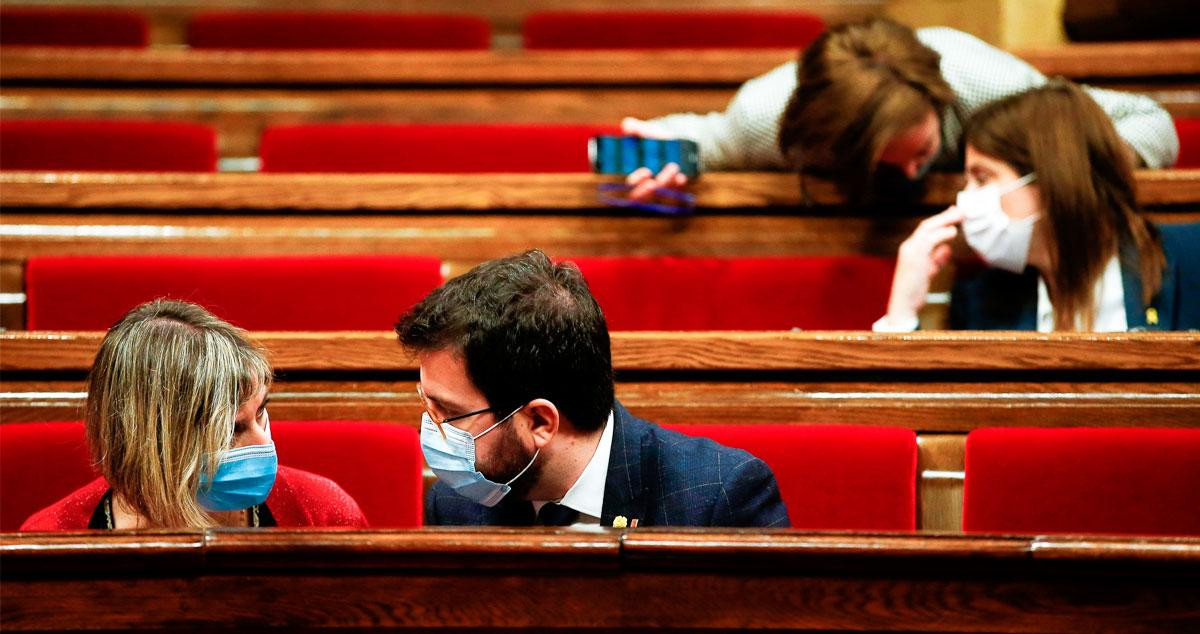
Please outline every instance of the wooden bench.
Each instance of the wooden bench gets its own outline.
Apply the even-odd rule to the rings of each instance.
[[[452,276],[482,261],[538,247],[557,257],[612,255],[749,256],[843,255],[859,254],[891,257],[922,217],[952,203],[962,184],[961,175],[934,174],[920,203],[846,213],[843,199],[828,182],[805,179],[813,206],[802,207],[796,175],[779,173],[707,173],[693,185],[699,211],[688,217],[669,217],[604,207],[597,201],[596,185],[614,178],[585,174],[320,174],[137,174],[0,172],[0,241],[0,293],[4,293],[3,324],[9,328],[23,328],[23,261],[42,255],[110,255],[160,253],[187,255],[322,254],[412,254],[437,256],[447,263]],[[1200,221],[1200,170],[1139,171],[1139,198],[1154,220],[1167,223]]]
[[[984,426],[1133,426],[1192,427],[1200,425],[1200,335],[1184,333],[1070,334],[920,332],[902,336],[853,332],[803,333],[613,333],[613,353],[618,399],[635,414],[655,422],[685,424],[771,423],[893,425],[918,431],[920,527],[957,531],[961,514],[961,492],[965,433]],[[281,420],[379,420],[417,426],[421,409],[415,392],[416,364],[403,353],[391,332],[338,333],[255,333],[269,350],[279,375],[272,392],[272,415]],[[103,333],[26,332],[0,334],[0,423],[82,419],[85,376]]]
[[[424,529],[409,531],[255,531],[238,530],[96,534],[6,534],[0,537],[0,563],[6,576],[0,588],[0,622],[6,631],[99,629],[133,631],[187,628],[250,631],[392,631],[396,628],[495,630],[589,628],[605,631],[704,629],[972,631],[1081,632],[1106,631],[1187,631],[1200,626],[1200,538],[945,536],[810,533],[754,530],[672,530]]]
[[[647,118],[678,112],[723,111],[741,83],[797,56],[793,50],[663,51],[532,51],[510,50],[431,52],[210,51],[162,48],[98,51],[11,48],[0,51],[0,79],[6,96],[0,103],[0,115],[9,118],[158,118],[208,122],[219,129],[224,157],[255,156],[262,129],[271,124],[317,121],[369,121],[579,123],[616,123],[624,116]],[[1048,75],[1059,75],[1103,87],[1144,92],[1158,99],[1174,116],[1200,117],[1200,41],[1084,44],[1017,52]]]

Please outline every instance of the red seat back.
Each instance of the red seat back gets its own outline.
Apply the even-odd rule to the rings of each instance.
[[[271,127],[264,132],[260,148],[263,172],[392,172],[425,173],[591,172],[587,144],[589,138],[599,134],[613,134],[617,129],[607,125],[532,125],[498,124],[423,125],[391,124],[317,124]]]
[[[0,423],[0,532],[17,531],[25,520],[34,513],[61,499],[100,475],[92,466],[92,458],[85,439],[82,422],[50,422],[46,423]]]
[[[721,444],[746,450],[768,464],[775,475],[792,524],[795,528],[819,530],[865,530],[910,531],[916,527],[916,476],[917,454],[915,433],[909,429],[844,425],[836,426],[780,425],[693,425],[665,425],[678,432],[711,438]]]
[[[133,307],[161,296],[190,301],[204,306],[223,319],[248,330],[389,330],[399,316],[441,283],[440,261],[429,257],[379,256],[182,257],[176,256],[31,257],[26,264],[27,328],[47,330],[106,330]]]
[[[963,529],[967,531],[1002,533],[1097,533],[1163,535],[1200,535],[1200,429],[1086,428],[1051,429],[1002,428],[977,430],[969,434],[966,443]]]
[[[606,316],[610,330],[784,330],[796,327],[808,330],[839,329],[866,329],[885,312],[894,266],[894,259],[866,256],[841,256],[837,257],[758,257],[736,258],[677,257],[614,257],[574,258]]]
[[[1175,167],[1182,168],[1200,168],[1200,117],[1196,118],[1175,118],[1174,121],[1180,144],[1180,152]]]
[[[139,13],[113,9],[70,9],[27,7],[0,7],[0,45],[9,46],[126,47],[147,47],[149,42],[149,30],[146,18]]]
[[[336,482],[357,501],[372,527],[416,527],[421,525],[423,513],[422,476],[423,461],[417,432],[406,425],[366,422],[334,421],[272,421],[271,428],[281,464],[324,476]],[[33,513],[57,501],[99,476],[92,468],[82,423],[76,422],[0,424],[0,531],[15,531]]]
[[[532,13],[525,19],[523,27],[524,47],[530,49],[649,49],[682,48],[803,48],[825,29],[822,18],[811,14],[794,12],[723,11],[546,11]]]
[[[490,47],[490,24],[482,17],[462,15],[381,13],[375,12],[288,12],[227,11],[196,14],[189,23],[187,40],[190,47],[208,49],[380,49],[403,50],[438,49],[486,49]]]
[[[217,137],[215,129],[205,125],[182,122],[94,120],[2,120],[0,124],[0,170],[109,171],[198,172],[211,172],[217,169]]]

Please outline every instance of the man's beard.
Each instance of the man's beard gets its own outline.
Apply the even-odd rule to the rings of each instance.
[[[525,499],[527,494],[540,479],[541,469],[541,460],[536,461],[531,465],[536,451],[527,453],[520,443],[515,426],[510,422],[503,426],[502,437],[485,474],[489,480],[499,483],[507,483],[520,475],[517,479],[510,484],[512,490],[509,496]],[[528,465],[528,471],[522,472]]]

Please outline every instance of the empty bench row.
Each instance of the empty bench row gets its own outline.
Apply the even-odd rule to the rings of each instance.
[[[469,50],[488,49],[493,45],[490,21],[480,16],[431,13],[305,11],[209,11],[196,13],[188,21],[186,42],[189,47],[204,49],[314,49]],[[537,11],[527,14],[522,27],[524,49],[803,48],[826,27],[822,17],[803,12],[721,11]],[[9,8],[0,13],[0,37],[5,45],[112,47],[147,47],[150,42],[150,26],[145,14],[130,10],[105,10],[26,8]]]
[[[415,172],[419,173],[592,172],[588,142],[593,136],[618,134],[615,125],[497,124],[393,124],[329,123],[269,126],[263,133],[258,151],[261,171],[284,173],[329,172],[362,173]],[[215,128],[200,123],[150,121],[11,119],[0,122],[0,170],[207,172],[218,168],[218,136]],[[1180,138],[1180,153],[1175,167],[1200,167],[1200,118],[1175,118],[1175,126]]]
[[[1091,533],[1150,535],[1200,535],[1200,507],[1193,502],[1200,483],[1200,429],[1096,428],[1051,429],[980,429],[967,435],[962,529],[969,532],[1033,534],[1046,533]],[[773,469],[794,528],[814,530],[912,531],[917,527],[917,436],[908,429],[862,426],[758,425],[671,425],[675,431],[708,437],[759,456]],[[272,428],[282,463],[332,478],[356,499],[373,527],[414,527],[422,525],[422,459],[416,431],[406,425],[341,421],[274,422]],[[43,422],[0,425],[1,506],[0,531],[15,531],[28,516],[96,478],[80,422]]]

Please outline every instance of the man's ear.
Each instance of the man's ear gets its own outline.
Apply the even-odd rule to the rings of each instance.
[[[544,399],[534,399],[527,404],[524,411],[530,422],[530,431],[533,437],[536,449],[541,449],[551,441],[558,432],[561,420],[559,410],[551,401]]]

